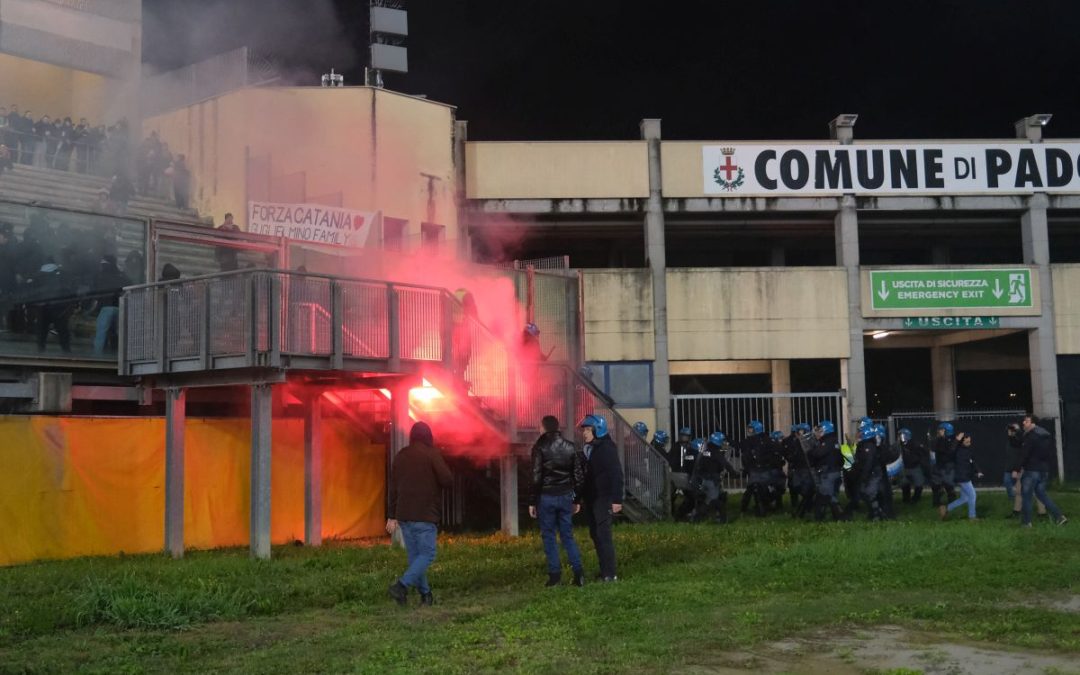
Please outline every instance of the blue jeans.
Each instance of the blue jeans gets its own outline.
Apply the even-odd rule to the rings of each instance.
[[[582,572],[582,564],[580,552],[572,531],[573,499],[572,492],[564,495],[540,495],[537,512],[549,574],[560,574],[561,564],[556,538],[557,531],[566,552],[569,563],[575,574]]]
[[[1015,498],[1015,487],[1016,479],[1012,478],[1012,471],[1005,471],[1003,477],[1003,485],[1006,490],[1008,499],[1011,503]]]
[[[1030,525],[1032,516],[1033,498],[1037,497],[1045,506],[1055,520],[1059,519],[1062,515],[1060,510],[1047,494],[1046,487],[1049,476],[1046,472],[1032,471],[1025,470],[1021,476],[1022,506],[1022,521],[1024,525]]]
[[[968,507],[968,518],[973,520],[976,516],[976,492],[971,480],[957,484],[962,495],[949,504],[946,509],[950,511],[966,503]]]
[[[119,312],[118,308],[113,306],[106,306],[101,308],[97,317],[96,326],[96,331],[94,341],[94,353],[99,355],[104,353],[109,335],[115,330],[117,325]]]
[[[430,593],[430,588],[426,575],[426,571],[436,557],[436,541],[437,527],[434,523],[415,521],[402,521],[398,523],[401,529],[407,553],[409,565],[406,571],[400,579],[400,583],[407,587],[415,587],[422,594]]]

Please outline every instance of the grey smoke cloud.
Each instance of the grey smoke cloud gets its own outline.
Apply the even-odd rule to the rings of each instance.
[[[257,53],[270,56],[291,76],[316,75],[332,67],[340,71],[357,65],[362,45],[354,44],[332,0],[144,0],[143,41],[144,62],[155,72],[177,68],[246,45]]]

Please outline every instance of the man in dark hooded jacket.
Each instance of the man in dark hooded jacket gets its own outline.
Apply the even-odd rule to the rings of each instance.
[[[409,565],[405,573],[389,587],[389,594],[400,605],[405,605],[409,587],[415,587],[420,592],[422,605],[433,605],[433,596],[425,573],[435,559],[437,527],[441,517],[442,489],[451,487],[453,480],[452,475],[440,453],[434,446],[431,429],[425,422],[416,422],[410,432],[410,443],[398,453],[393,462],[389,493],[388,519],[385,530],[392,535],[400,527],[408,557]]]

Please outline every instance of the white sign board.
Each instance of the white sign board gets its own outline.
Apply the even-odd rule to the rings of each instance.
[[[916,144],[790,145],[730,144],[702,146],[704,194],[731,197],[751,196],[867,194],[888,195],[983,194],[1030,194],[1035,192],[1080,193],[1080,143],[1029,143],[965,144],[920,142]]]
[[[297,241],[326,245],[353,247],[363,247],[367,242],[378,213],[312,204],[284,204],[251,201],[248,210],[248,232],[286,238]]]

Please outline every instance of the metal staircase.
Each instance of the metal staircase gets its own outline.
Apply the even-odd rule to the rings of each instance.
[[[451,415],[470,414],[494,438],[503,439],[514,454],[527,455],[540,432],[543,415],[555,414],[570,425],[590,413],[604,416],[622,456],[627,491],[625,509],[632,521],[664,518],[669,503],[667,463],[569,362],[518,363],[508,346],[478,321],[462,312],[456,298],[444,289],[375,280],[273,270],[244,270],[132,287],[121,298],[120,375],[142,377],[150,387],[212,386],[216,383],[339,382],[348,387],[381,390],[397,377],[427,382],[444,395]],[[338,397],[332,404],[346,410],[349,403]]]

